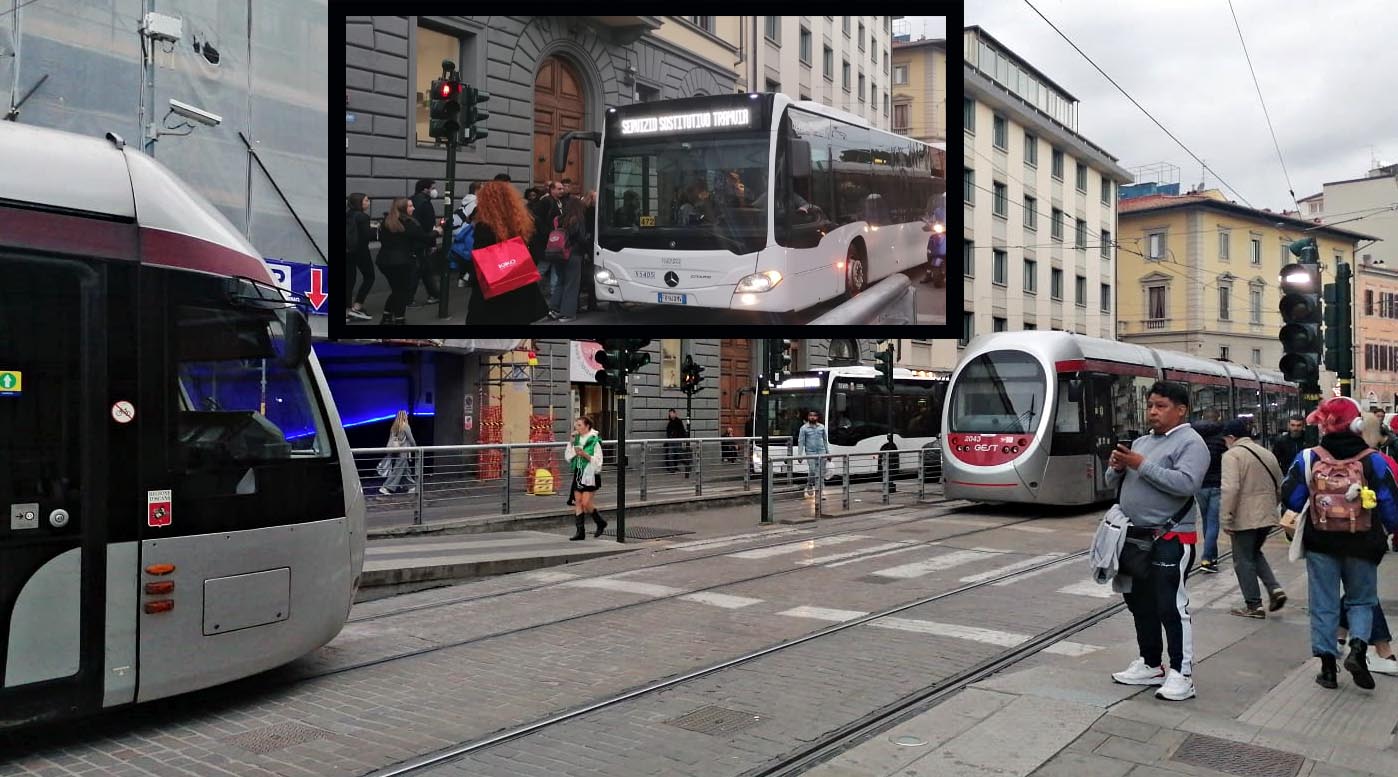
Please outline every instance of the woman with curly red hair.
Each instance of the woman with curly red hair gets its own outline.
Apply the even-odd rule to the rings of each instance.
[[[481,185],[476,194],[476,208],[472,216],[475,225],[473,251],[518,237],[527,244],[534,232],[534,222],[519,192],[507,182],[493,181]],[[547,317],[548,308],[541,289],[537,282],[489,299],[484,298],[472,267],[466,283],[471,288],[466,316],[466,324],[528,324]]]

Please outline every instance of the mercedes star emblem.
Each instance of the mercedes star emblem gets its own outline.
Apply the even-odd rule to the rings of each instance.
[[[679,284],[679,279],[677,273],[673,271],[665,273],[664,279],[668,286],[675,287]]]
[[[676,242],[674,241],[670,241],[669,246],[669,248],[674,249],[676,246]]]

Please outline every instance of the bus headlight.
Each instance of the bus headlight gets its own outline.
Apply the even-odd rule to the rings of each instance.
[[[597,269],[594,276],[596,283],[607,286],[619,286],[619,281],[608,269]]]
[[[944,224],[940,223],[935,223],[933,226],[933,231],[937,234],[942,234],[945,232],[945,228]]]
[[[765,271],[744,277],[737,284],[736,291],[740,293],[760,293],[769,291],[779,284],[782,279],[781,273],[776,271]]]

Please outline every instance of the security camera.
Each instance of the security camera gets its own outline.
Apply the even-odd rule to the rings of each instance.
[[[169,104],[172,111],[180,116],[210,127],[219,125],[222,120],[221,116],[171,98]]]

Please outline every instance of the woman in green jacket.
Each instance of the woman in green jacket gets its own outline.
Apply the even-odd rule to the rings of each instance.
[[[575,511],[575,534],[570,540],[585,540],[585,522],[587,514],[592,516],[596,526],[595,537],[601,536],[607,524],[593,505],[593,494],[600,488],[603,457],[600,439],[593,427],[593,421],[584,415],[574,422],[574,435],[565,448],[565,458],[569,461],[573,476],[571,488]]]

